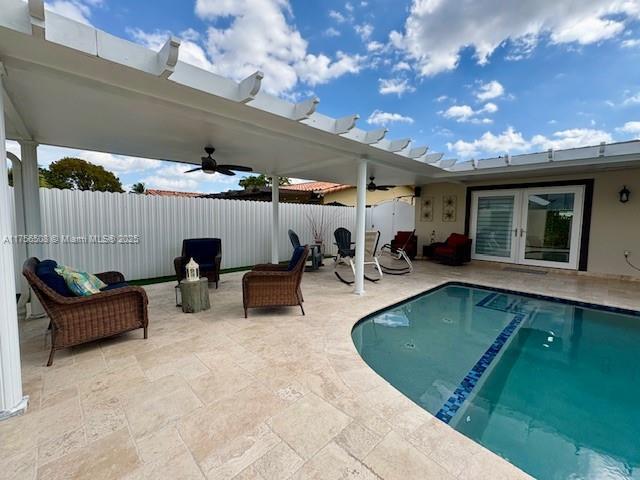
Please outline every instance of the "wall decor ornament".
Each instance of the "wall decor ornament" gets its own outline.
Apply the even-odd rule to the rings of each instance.
[[[457,195],[443,195],[443,213],[442,222],[455,222],[457,218]]]
[[[422,197],[421,206],[421,221],[428,222],[433,221],[433,214],[434,196],[426,196]]]

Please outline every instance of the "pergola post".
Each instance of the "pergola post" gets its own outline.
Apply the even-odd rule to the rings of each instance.
[[[11,161],[13,178],[14,200],[14,204],[16,224],[16,229],[15,234],[20,235],[25,235],[25,229],[24,204],[22,173],[22,162],[17,156],[10,152],[7,152],[7,156]],[[16,285],[16,289],[21,293],[20,300],[17,307],[19,321],[23,321],[26,317],[26,304],[29,298],[29,286],[20,271]],[[19,252],[18,256],[19,262],[24,262],[28,256],[26,243],[19,242],[13,246]],[[18,263],[15,267],[20,270],[22,263]]]
[[[13,252],[13,244],[9,241],[3,241],[13,236],[10,206],[10,194],[7,171],[6,136],[4,117],[4,96],[0,94],[0,236],[2,240],[0,244],[0,303],[0,420],[23,412],[26,408],[28,399],[23,396],[22,387],[19,344],[19,336],[17,318]],[[2,72],[0,68],[0,87],[2,87]]]
[[[279,186],[279,176],[275,175],[271,175],[272,189],[272,220],[271,243],[271,264],[279,264]]]
[[[356,241],[355,264],[355,285],[354,294],[361,295],[365,294],[364,287],[364,248],[366,223],[365,219],[366,209],[367,177],[367,161],[364,159],[360,159],[357,166],[357,192],[356,215]]]
[[[23,198],[25,222],[25,233],[28,235],[38,235],[42,234],[41,210],[40,202],[38,158],[37,153],[38,144],[30,140],[19,141],[21,149],[23,192]],[[43,317],[44,313],[43,309],[36,297],[32,293],[31,298],[31,318]],[[42,249],[41,245],[37,243],[27,243],[27,257],[41,257]]]

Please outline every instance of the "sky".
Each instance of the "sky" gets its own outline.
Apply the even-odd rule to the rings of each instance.
[[[640,138],[640,0],[523,0],[515,3],[502,0],[244,0],[50,0],[46,8],[157,50],[170,34],[181,38],[180,59],[239,81],[259,69],[266,74],[261,88],[291,101],[317,94],[321,100],[318,112],[336,117],[359,113],[358,128],[371,129],[386,125],[392,138],[412,137],[415,145],[428,145],[431,151],[444,152],[446,158],[470,159],[587,145]],[[216,193],[236,187],[239,177],[198,174],[183,175],[184,166],[165,162],[41,146],[38,155],[43,166],[65,156],[76,156],[101,165],[117,174],[126,187],[141,181],[149,188]],[[8,148],[17,153],[17,145],[9,142]]]

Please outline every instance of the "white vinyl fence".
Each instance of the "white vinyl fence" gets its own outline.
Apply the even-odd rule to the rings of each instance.
[[[398,231],[413,231],[415,228],[415,205],[396,199],[374,205],[367,209],[367,229],[380,231],[379,245],[381,246],[389,243]]]
[[[97,272],[109,270],[121,271],[128,279],[141,279],[173,275],[173,259],[180,254],[182,240],[186,238],[219,237],[222,241],[222,268],[242,267],[270,261],[271,215],[271,203],[265,202],[169,197],[48,189],[40,189],[43,230],[49,237],[49,242],[43,246],[43,258],[53,258],[59,262],[87,271]],[[280,259],[285,260],[291,255],[291,245],[287,235],[289,227],[297,232],[303,244],[313,242],[311,223],[323,223],[323,236],[327,255],[334,252],[333,231],[341,225],[353,231],[355,223],[355,208],[341,207],[280,203]],[[125,243],[138,235],[139,243]],[[58,243],[52,242],[55,235]],[[109,243],[115,240],[124,243]]]

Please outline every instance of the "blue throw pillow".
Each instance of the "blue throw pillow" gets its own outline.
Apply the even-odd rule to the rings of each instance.
[[[294,269],[300,260],[302,256],[304,253],[305,248],[303,246],[299,246],[294,249],[290,262],[289,262],[287,270],[290,271]]]
[[[56,261],[48,259],[50,260],[44,260],[39,263],[36,268],[36,274],[43,283],[60,295],[67,297],[74,297],[76,296],[68,287],[63,277],[54,270],[58,266]]]

